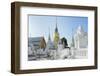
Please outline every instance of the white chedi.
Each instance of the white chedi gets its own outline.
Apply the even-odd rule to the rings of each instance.
[[[88,36],[87,32],[85,32],[82,26],[79,26],[76,31],[72,38],[72,44],[73,46],[71,48],[72,52],[70,53],[72,53],[72,57],[79,59],[86,58],[87,58],[88,46]]]
[[[87,48],[88,42],[88,37],[86,32],[84,31],[82,26],[79,26],[77,29],[75,34],[74,35],[74,45],[76,46],[73,46],[77,49],[82,48]]]
[[[48,40],[45,51],[47,55],[48,55],[50,59],[56,59],[56,51],[55,46],[53,41],[51,41],[50,34],[49,35]]]

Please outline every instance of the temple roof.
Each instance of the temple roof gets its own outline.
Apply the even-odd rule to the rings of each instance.
[[[40,42],[45,38],[43,37],[30,37],[32,38],[28,38],[28,42],[30,46],[32,44],[36,47],[34,48],[38,48],[40,46]],[[45,40],[44,39],[44,41],[45,41]]]

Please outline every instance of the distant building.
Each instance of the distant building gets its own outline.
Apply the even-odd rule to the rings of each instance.
[[[35,50],[40,49],[45,49],[46,47],[46,43],[44,37],[30,37],[28,41],[30,42],[28,42],[30,46],[30,44],[33,45]]]
[[[79,26],[76,31],[75,33],[72,37],[71,52],[72,50],[71,54],[72,52],[72,57],[76,58],[80,58],[78,59],[83,58],[87,58],[88,52],[88,36],[87,32],[85,32],[82,26]]]
[[[74,47],[77,48],[87,48],[88,44],[88,36],[87,32],[84,31],[82,26],[79,26],[77,29],[75,34],[74,35]]]

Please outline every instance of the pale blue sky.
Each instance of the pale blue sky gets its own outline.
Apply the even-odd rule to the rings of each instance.
[[[56,25],[56,17],[57,19],[57,25],[60,37],[60,38],[64,37],[67,38],[68,42],[69,45],[71,43],[72,33],[73,31],[75,34],[75,31],[78,27],[80,24],[87,33],[88,29],[88,17],[82,17],[68,16],[49,16],[35,15],[29,15],[29,24],[28,29],[29,27],[28,31],[29,29],[29,36],[27,37],[39,37],[44,36],[45,40],[47,41],[48,40],[49,30],[50,28],[50,32],[51,38],[53,41],[54,35],[54,33]]]

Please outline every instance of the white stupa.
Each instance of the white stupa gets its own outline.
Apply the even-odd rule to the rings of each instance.
[[[55,50],[54,42],[51,40],[50,34],[49,32],[48,41],[46,47],[47,50]]]
[[[87,32],[85,32],[82,26],[79,26],[77,29],[75,34],[74,35],[74,42],[75,46],[74,47],[78,49],[79,48],[87,48],[88,44],[88,36]]]
[[[72,40],[71,53],[73,58],[79,59],[83,59],[88,57],[88,36],[87,32],[85,32],[82,26],[78,26],[78,29],[77,27],[76,31],[72,36]]]

